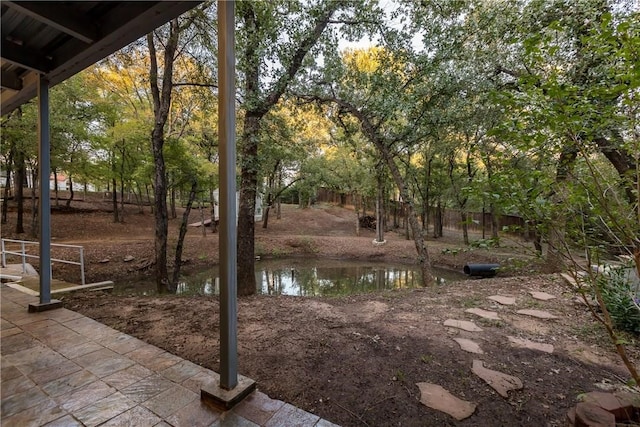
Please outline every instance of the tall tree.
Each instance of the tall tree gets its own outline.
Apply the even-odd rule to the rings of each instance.
[[[239,50],[238,69],[241,73],[244,121],[239,142],[239,151],[241,164],[238,221],[238,292],[241,296],[256,293],[255,270],[254,266],[255,256],[254,236],[255,232],[255,205],[260,167],[258,154],[262,119],[278,102],[304,65],[305,58],[320,39],[329,23],[353,20],[337,16],[339,11],[366,11],[361,2],[351,2],[334,1],[313,3],[283,2],[242,2],[238,4],[237,13],[241,31],[238,36]]]

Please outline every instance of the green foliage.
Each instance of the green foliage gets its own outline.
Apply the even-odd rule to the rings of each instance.
[[[600,291],[606,306],[616,327],[620,330],[640,335],[640,309],[637,304],[640,304],[640,298],[638,286],[633,284],[628,275],[627,270],[620,268],[613,268],[609,272],[600,274],[596,278],[596,285]]]
[[[480,239],[470,242],[470,247],[472,248],[483,249],[487,249],[499,246],[499,239],[489,238],[491,239]]]

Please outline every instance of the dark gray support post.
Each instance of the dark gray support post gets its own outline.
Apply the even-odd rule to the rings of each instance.
[[[234,2],[219,1],[218,5],[219,49],[218,62],[219,88],[218,109],[219,113],[220,187],[220,228],[219,233],[220,267],[220,386],[228,390],[233,389],[237,384],[237,264],[236,161],[235,120],[235,89]]]
[[[37,312],[62,307],[61,301],[51,299],[51,281],[52,277],[51,262],[51,232],[50,209],[51,211],[49,182],[50,174],[50,136],[49,113],[49,82],[44,76],[40,74],[37,87],[38,97],[38,127],[39,149],[38,171],[39,177],[39,207],[38,211],[39,219],[39,304],[30,304],[28,308],[29,312]]]
[[[234,25],[235,3],[231,1],[218,1],[218,64],[219,88],[218,93],[220,176],[219,214],[220,218],[219,239],[220,267],[220,377],[218,383],[211,383],[202,387],[201,394],[202,398],[212,399],[214,403],[229,409],[253,391],[256,385],[254,381],[238,374],[237,339],[237,244],[236,169],[235,114],[235,57],[234,40],[235,30]]]

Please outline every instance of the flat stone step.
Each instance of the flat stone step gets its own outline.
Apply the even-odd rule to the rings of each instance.
[[[466,310],[465,311],[465,312],[473,314],[486,319],[497,320],[501,320],[497,312],[482,309],[478,308],[470,308]]]
[[[515,305],[516,303],[516,298],[514,297],[504,296],[498,295],[488,296],[487,298],[493,301],[497,302],[502,305]]]
[[[545,301],[551,300],[556,298],[557,297],[553,295],[545,292],[531,291],[530,292],[529,292],[534,299]]]
[[[516,311],[519,314],[526,315],[537,318],[546,320],[551,319],[558,319],[558,316],[556,316],[546,311],[540,310],[524,309]]]
[[[508,392],[514,390],[523,389],[523,384],[519,378],[501,372],[488,369],[483,366],[483,362],[479,360],[474,360],[473,363],[472,372],[482,379],[497,392],[503,397],[508,398]]]
[[[471,340],[463,338],[453,338],[453,340],[457,342],[463,351],[476,354],[484,354],[484,351],[480,348],[479,344]]]
[[[616,421],[615,416],[604,409],[592,403],[587,403],[583,402],[576,405],[576,418],[575,425],[591,427],[616,427]]]
[[[421,396],[420,402],[428,407],[445,413],[460,421],[469,417],[475,412],[477,406],[475,403],[463,400],[453,395],[448,391],[442,387],[436,384],[426,383],[415,383],[420,390]]]
[[[470,332],[479,332],[484,331],[472,322],[468,321],[451,319],[447,319],[444,323],[444,326],[456,328],[464,330]]]
[[[511,336],[508,336],[509,341],[516,347],[530,349],[545,352],[551,354],[554,350],[554,346],[550,344],[541,343],[522,338],[515,337]]]

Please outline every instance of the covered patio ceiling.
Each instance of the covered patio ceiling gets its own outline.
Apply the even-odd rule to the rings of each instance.
[[[202,1],[14,1],[2,0],[1,5],[1,101],[0,114],[5,115],[36,96],[38,79],[41,74],[52,86],[63,81],[199,4]]]

